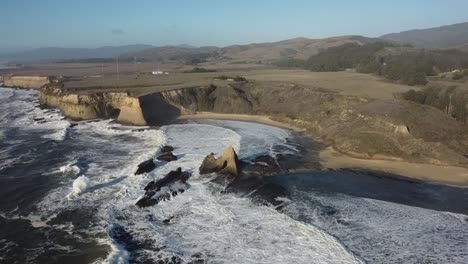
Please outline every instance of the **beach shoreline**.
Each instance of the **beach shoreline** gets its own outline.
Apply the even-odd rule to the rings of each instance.
[[[436,184],[440,184],[457,187],[468,187],[468,169],[462,167],[452,166],[444,166],[431,164],[413,163],[402,161],[378,159],[363,159],[350,156],[335,150],[332,146],[324,144],[326,147],[320,150],[307,148],[307,152],[315,152],[307,154],[310,156],[310,163],[319,163],[322,170],[356,169],[387,173],[392,174],[402,179],[407,179]],[[319,139],[314,138],[307,133],[305,129],[297,127],[287,123],[274,120],[269,116],[261,115],[233,114],[228,114],[204,112],[200,112],[195,114],[181,116],[177,120],[201,120],[205,119],[224,120],[231,120],[257,123],[287,129],[300,134],[302,136],[323,144]]]

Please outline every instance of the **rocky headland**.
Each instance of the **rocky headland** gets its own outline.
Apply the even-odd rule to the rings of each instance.
[[[304,134],[333,147],[334,151],[341,153],[353,158],[372,160],[398,161],[445,166],[468,167],[468,127],[435,108],[396,98],[383,100],[342,94],[320,88],[303,87],[295,84],[246,81],[216,85],[181,88],[139,95],[135,95],[130,92],[82,92],[65,89],[62,83],[49,83],[42,86],[38,92],[41,103],[46,106],[59,108],[65,116],[77,120],[84,120],[100,118],[115,118],[118,122],[135,125],[160,125],[172,122],[178,118],[195,116],[199,113],[234,114],[238,115],[257,116],[295,128]]]
[[[51,83],[51,78],[46,76],[22,76],[7,75],[3,76],[0,76],[0,81],[5,87],[18,88],[37,89],[43,86],[44,85]]]

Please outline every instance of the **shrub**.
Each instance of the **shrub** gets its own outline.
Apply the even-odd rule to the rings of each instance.
[[[212,69],[208,69],[196,67],[190,70],[184,71],[184,73],[202,73],[213,72],[217,72],[216,70]]]

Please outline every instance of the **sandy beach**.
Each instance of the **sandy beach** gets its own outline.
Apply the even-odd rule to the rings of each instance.
[[[362,159],[354,158],[334,150],[330,145],[325,149],[320,151],[319,155],[319,162],[323,169],[360,169],[378,171],[394,174],[403,177],[423,181],[461,187],[468,187],[468,169],[462,167],[450,166],[442,166],[430,164],[422,164],[399,161]],[[291,130],[295,132],[304,132],[307,130],[289,124],[273,120],[270,117],[261,115],[229,114],[214,113],[206,112],[199,112],[198,114],[186,115],[179,117],[180,120],[197,119],[235,120],[240,121],[253,122],[283,128]]]
[[[205,112],[200,112],[190,115],[185,115],[178,117],[179,120],[198,119],[205,119],[226,120],[230,120],[241,121],[252,122],[283,128],[291,130],[295,132],[303,132],[306,130],[286,123],[276,121],[267,116],[261,115],[234,114],[228,114]]]
[[[327,169],[342,169],[346,168],[353,169],[362,169],[386,172],[413,179],[430,182],[456,186],[468,187],[468,169],[462,167],[448,166],[441,166],[430,164],[424,164],[412,163],[401,161],[378,160],[360,159],[354,158],[338,152],[331,147],[329,147],[319,153],[320,164]]]

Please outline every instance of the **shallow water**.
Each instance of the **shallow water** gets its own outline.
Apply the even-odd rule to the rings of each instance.
[[[107,119],[94,122],[80,122],[74,127],[56,111],[40,109],[34,91],[2,89],[0,96],[0,263],[153,263],[158,260],[188,263],[292,263],[425,263],[466,263],[467,225],[467,190],[428,185],[423,186],[348,172],[319,172],[308,174],[271,177],[271,181],[283,185],[289,191],[284,208],[279,211],[272,207],[258,204],[246,197],[221,192],[221,187],[210,182],[210,178],[198,176],[198,168],[205,156],[212,152],[220,154],[227,146],[232,145],[243,159],[250,159],[261,154],[298,153],[298,147],[291,133],[283,129],[257,124],[233,121],[208,121],[137,130],[133,127],[118,125]],[[140,209],[133,205],[144,192],[143,188],[150,181],[161,177],[178,166],[191,172],[188,190],[170,200],[149,208]],[[166,144],[174,146],[178,160],[167,164],[159,163],[157,169],[146,175],[133,175],[139,163],[158,154],[159,148]]]

